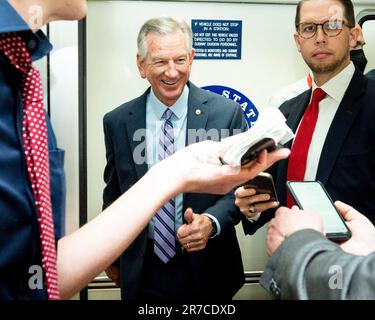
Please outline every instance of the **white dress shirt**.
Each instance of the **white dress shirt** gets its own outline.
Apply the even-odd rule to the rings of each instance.
[[[308,153],[304,180],[316,180],[316,176],[321,153],[325,142],[326,137],[337,110],[343,98],[353,76],[355,71],[355,68],[352,62],[338,74],[323,85],[320,88],[325,91],[327,95],[319,104],[319,111],[316,126],[312,138]],[[318,87],[314,81],[313,83],[312,90],[314,90]]]

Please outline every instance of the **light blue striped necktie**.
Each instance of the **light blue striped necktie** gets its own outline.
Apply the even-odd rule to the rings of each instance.
[[[165,264],[176,254],[175,233],[175,203],[174,199],[170,199],[162,208],[158,210],[154,218],[154,252]],[[173,112],[167,107],[162,117],[164,121],[161,126],[160,138],[159,142],[158,151],[159,162],[164,159],[173,154],[174,150],[174,141],[173,126],[171,119]]]

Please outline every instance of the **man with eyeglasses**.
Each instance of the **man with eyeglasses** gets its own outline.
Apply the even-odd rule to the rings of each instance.
[[[287,146],[291,148],[291,157],[270,169],[275,181],[280,204],[290,207],[294,204],[286,191],[285,181],[290,180],[318,180],[323,183],[333,200],[341,200],[356,208],[375,223],[375,204],[369,195],[375,194],[375,139],[374,121],[375,117],[375,82],[365,77],[354,66],[350,59],[350,47],[355,45],[360,30],[355,25],[353,3],[349,0],[305,0],[298,3],[295,20],[296,31],[294,38],[298,50],[313,74],[313,81],[311,89],[284,103],[280,108],[287,118],[287,123],[296,134],[294,141]],[[254,223],[244,225],[245,233],[252,234],[274,216],[274,210],[265,210]],[[251,203],[251,196],[236,190],[237,203]],[[262,204],[251,204],[249,211],[261,211]]]
[[[291,99],[304,92],[312,87],[312,74],[308,72],[308,75],[287,86],[282,88],[272,95],[269,100],[267,106],[279,108],[284,102]],[[366,43],[360,26],[357,22],[357,27],[360,28],[360,33],[357,39],[357,42],[354,47],[351,47],[350,54],[350,58],[353,63],[355,67],[363,73],[365,70],[368,61],[365,55],[363,48]],[[366,76],[371,77],[371,73],[367,73]],[[375,74],[374,75],[372,78],[374,78]]]

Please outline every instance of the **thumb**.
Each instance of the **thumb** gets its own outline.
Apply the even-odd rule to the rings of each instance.
[[[352,207],[340,201],[336,201],[335,204],[336,207],[345,220],[349,222],[356,219],[360,218],[361,214],[356,210]]]
[[[192,209],[190,208],[186,209],[186,210],[184,214],[184,217],[187,223],[187,224],[191,224],[193,222],[194,216],[193,216],[194,214]]]

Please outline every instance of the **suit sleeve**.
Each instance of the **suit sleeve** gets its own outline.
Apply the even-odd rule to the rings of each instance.
[[[103,204],[102,208],[103,210],[112,204],[117,198],[121,196],[121,191],[116,170],[115,159],[113,145],[111,137],[110,128],[110,121],[106,115],[103,120],[103,125],[105,142],[106,154],[106,159],[107,161],[104,172],[104,180],[106,184],[103,193]],[[119,258],[111,264],[120,267],[120,258]]]
[[[270,259],[260,281],[261,285],[272,292],[277,298],[286,299],[375,299],[375,281],[372,275],[375,267],[375,253],[365,256],[358,256],[347,253],[334,243],[328,240],[321,234],[313,230],[308,229],[295,232],[283,242]]]
[[[106,208],[119,197],[121,196],[121,191],[116,170],[115,158],[113,145],[111,137],[110,126],[110,121],[106,115],[103,120],[104,135],[105,139],[106,157],[107,162],[105,167],[104,174],[104,180],[106,185],[103,192],[103,210]]]

